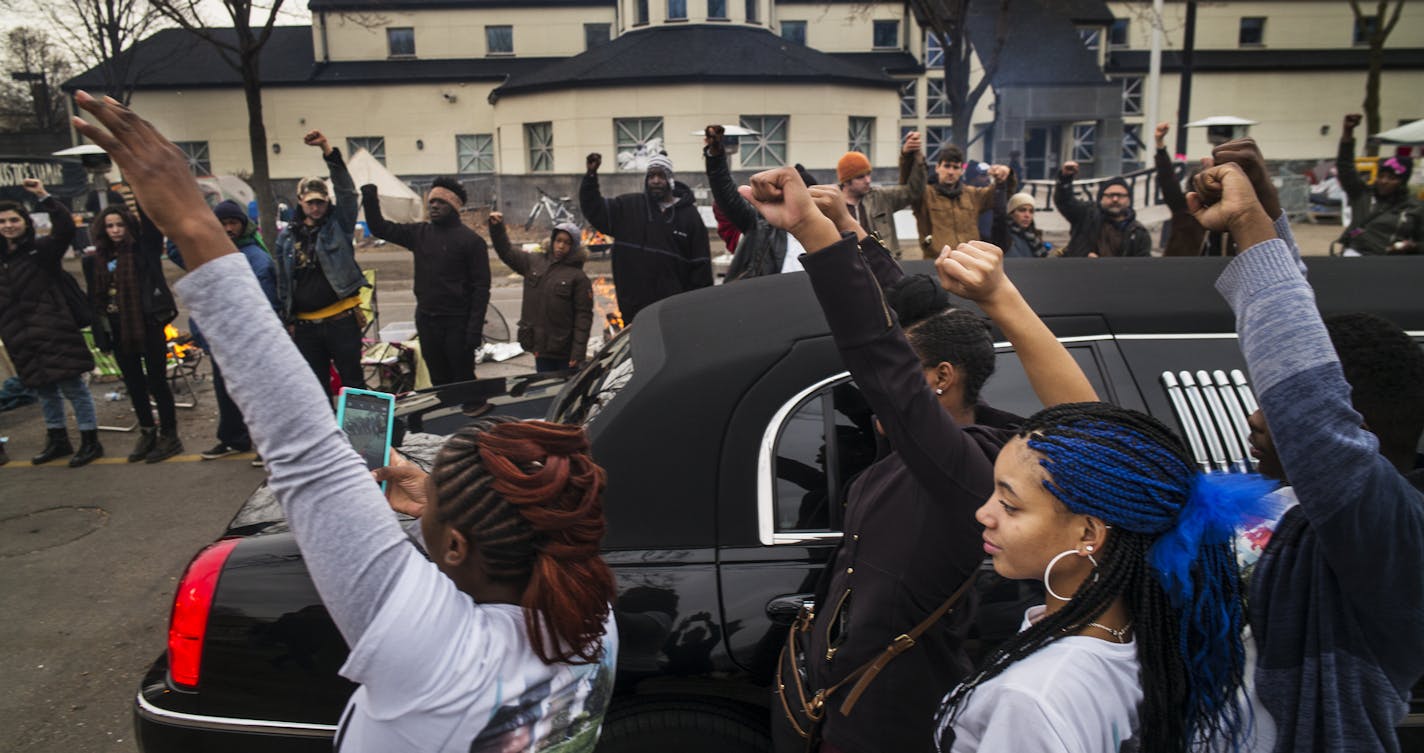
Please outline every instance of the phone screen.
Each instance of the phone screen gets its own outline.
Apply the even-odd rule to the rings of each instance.
[[[389,434],[391,423],[391,416],[394,406],[392,401],[371,395],[345,391],[343,395],[343,405],[341,425],[352,445],[371,469],[387,466]]]

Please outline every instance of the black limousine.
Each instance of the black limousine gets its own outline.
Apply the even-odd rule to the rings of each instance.
[[[513,394],[495,399],[506,410],[586,425],[596,458],[608,471],[606,557],[618,577],[619,673],[598,750],[768,751],[769,680],[787,627],[840,537],[836,512],[847,481],[874,458],[873,424],[838,355],[804,273],[794,273],[697,291],[661,302],[641,312],[637,324],[607,344],[587,367],[562,384],[513,379]],[[171,619],[169,645],[143,679],[135,704],[135,726],[142,751],[329,751],[341,710],[354,686],[336,675],[348,652],[306,574],[300,553],[269,493],[261,488],[245,502],[219,540],[195,556],[179,586]],[[1079,363],[1103,399],[1154,414],[1183,433],[1204,469],[1249,465],[1245,417],[1255,407],[1228,309],[1211,285],[1226,262],[1219,259],[1008,260],[1009,275]],[[1424,310],[1418,292],[1424,261],[1409,258],[1321,259],[1307,261],[1320,307],[1326,313],[1365,310],[1386,316],[1424,340]],[[1001,581],[988,568],[980,579],[981,615],[972,638],[986,648],[1015,629],[1033,587]],[[418,458],[458,424],[460,395],[435,393],[406,400],[407,450]],[[982,399],[997,408],[1027,416],[1039,407],[1015,355],[1005,342]],[[1403,736],[1424,733],[1424,703],[1418,690]],[[928,263],[916,262],[907,271],[930,271]]]

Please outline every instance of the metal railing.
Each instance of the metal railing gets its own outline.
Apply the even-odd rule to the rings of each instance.
[[[1133,197],[1133,207],[1138,209],[1163,203],[1160,191],[1155,167],[1147,167],[1120,175],[1126,182]],[[1021,182],[1019,190],[1028,194],[1034,198],[1035,208],[1040,211],[1053,210],[1053,196],[1058,180],[1035,179]],[[1073,181],[1073,190],[1079,198],[1091,204],[1096,204],[1098,187],[1116,175]],[[1175,179],[1179,181],[1185,177],[1187,164],[1177,161],[1174,165]]]

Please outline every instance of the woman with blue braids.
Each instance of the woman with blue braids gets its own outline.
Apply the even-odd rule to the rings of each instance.
[[[942,701],[936,740],[941,751],[1146,751],[1168,753],[1196,748],[1233,749],[1251,723],[1237,703],[1245,662],[1241,635],[1245,620],[1231,538],[1242,516],[1258,512],[1271,485],[1257,476],[1199,473],[1182,443],[1163,424],[1144,414],[1103,403],[1075,403],[1051,407],[1029,418],[995,461],[995,490],[977,512],[986,551],[1000,576],[1044,581],[1047,604],[1027,610],[1021,632],[1004,644]]]

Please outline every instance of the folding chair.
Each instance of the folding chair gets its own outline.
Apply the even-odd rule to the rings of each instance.
[[[102,381],[117,381],[116,393],[121,394],[125,392],[122,380],[122,374],[112,353],[105,353],[96,347],[92,330],[87,327],[81,331],[95,363],[95,368],[90,374],[90,384]],[[136,417],[134,422],[127,426],[98,425],[98,429],[107,431],[130,432],[136,429],[138,425]]]

